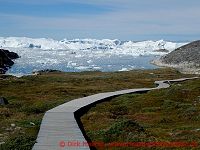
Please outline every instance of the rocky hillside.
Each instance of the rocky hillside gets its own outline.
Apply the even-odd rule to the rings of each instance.
[[[14,63],[12,60],[12,59],[16,59],[19,58],[18,54],[13,52],[9,52],[8,50],[0,49],[0,74],[4,74]]]
[[[200,74],[200,39],[199,41],[195,41],[193,42],[176,49],[170,53],[162,57],[158,60],[154,60],[153,63],[159,66],[164,66],[176,68],[180,70],[182,72],[187,73]]]

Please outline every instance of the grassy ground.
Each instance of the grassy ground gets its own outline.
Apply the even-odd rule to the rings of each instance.
[[[171,88],[151,91],[145,94],[129,94],[117,97],[108,102],[104,102],[96,105],[96,106],[91,108],[86,114],[81,117],[82,122],[87,135],[92,141],[97,143],[101,141],[106,144],[114,142],[122,143],[123,142],[196,142],[200,144],[200,79],[197,80],[174,83]],[[200,149],[200,146],[194,148],[190,147],[174,148],[166,148],[161,147],[147,148],[141,147],[135,149],[189,149]],[[110,147],[102,148],[97,146],[96,149],[133,149],[133,147]]]
[[[114,91],[124,89],[146,87],[154,87],[154,80],[168,79],[172,79],[192,76],[190,75],[184,75],[174,70],[168,69],[158,69],[156,70],[138,70],[127,72],[106,73],[98,72],[67,73],[55,73],[43,74],[35,76],[27,76],[19,78],[8,76],[0,76],[0,95],[6,98],[9,102],[9,104],[5,106],[0,106],[0,143],[5,142],[8,149],[30,149],[34,143],[37,135],[42,118],[45,112],[50,109],[61,104],[76,98],[86,96],[97,93],[109,91]],[[91,132],[102,129],[95,129],[95,123],[90,124],[93,118],[87,119],[90,112],[83,118],[84,125],[86,122],[86,129]],[[111,119],[106,117],[102,121],[108,119],[108,123],[100,125],[103,129],[108,127],[117,121],[112,116]],[[119,109],[116,104],[116,108],[113,107],[113,114],[117,116],[114,112]],[[127,108],[122,104],[122,112],[121,116],[123,116],[123,109]],[[101,112],[95,112],[100,118],[101,116]],[[125,98],[126,102],[128,106],[129,101]],[[153,107],[152,110],[157,109]],[[154,114],[148,113],[152,116]]]

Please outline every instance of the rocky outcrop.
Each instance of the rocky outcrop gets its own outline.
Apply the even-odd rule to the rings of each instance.
[[[0,49],[0,74],[4,74],[14,63],[12,60],[12,59],[16,59],[19,58],[18,54],[13,52],[7,51],[9,50]]]
[[[195,41],[193,42],[176,49],[170,53],[162,57],[158,60],[154,60],[153,63],[159,66],[171,67],[175,68],[184,73],[200,74],[200,39],[199,41]]]

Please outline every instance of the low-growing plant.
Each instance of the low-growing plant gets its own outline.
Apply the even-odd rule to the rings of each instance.
[[[128,110],[127,106],[119,105],[114,105],[114,106],[110,108],[109,113],[110,111],[110,117],[114,119],[122,117],[124,115],[128,114]]]
[[[13,137],[6,141],[5,146],[7,150],[31,150],[33,146],[35,143],[35,137],[27,135],[20,135]]]

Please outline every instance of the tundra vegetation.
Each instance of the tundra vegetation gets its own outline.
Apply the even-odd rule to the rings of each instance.
[[[37,75],[24,76],[19,78],[6,75],[0,75],[0,96],[6,98],[10,102],[6,105],[0,105],[0,142],[8,149],[18,149],[23,150],[31,148],[35,142],[42,118],[45,112],[50,109],[74,99],[98,93],[125,89],[149,87],[155,87],[154,80],[173,79],[187,77],[192,77],[193,75],[182,74],[175,70],[171,69],[157,69],[153,70],[137,70],[125,72],[114,72],[110,73],[102,72],[92,72],[70,73],[57,72],[41,73]],[[198,140],[200,134],[198,130],[200,124],[199,117],[199,98],[200,80],[195,80],[182,83],[174,84],[171,88],[163,90],[157,90],[143,94],[130,94],[118,97],[110,101],[99,104],[89,110],[86,114],[81,117],[82,122],[86,132],[92,141],[102,141],[106,142],[115,141],[144,141],[148,140],[152,141],[179,140]]]

